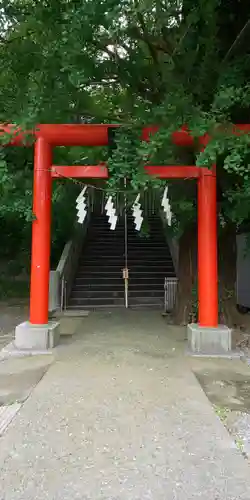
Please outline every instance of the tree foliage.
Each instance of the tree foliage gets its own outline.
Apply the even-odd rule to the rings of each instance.
[[[224,0],[203,1],[157,0],[152,1],[124,0],[91,0],[79,2],[73,0],[35,1],[30,0],[1,0],[1,33],[0,48],[2,67],[1,71],[0,118],[1,122],[12,121],[26,128],[40,122],[117,122],[124,125],[124,130],[117,139],[118,147],[109,163],[112,171],[111,186],[117,189],[123,176],[132,177],[133,188],[145,187],[147,183],[141,167],[146,160],[166,163],[180,160],[183,154],[173,149],[170,139],[172,131],[185,122],[196,136],[208,130],[215,136],[203,153],[193,152],[199,165],[209,165],[215,160],[221,159],[219,176],[229,191],[227,214],[241,220],[250,214],[236,209],[239,189],[248,194],[248,136],[228,137],[227,126],[231,121],[238,122],[247,121],[250,98],[248,52],[246,42],[248,31],[246,2],[231,1],[231,11]],[[156,123],[162,127],[148,144],[138,142],[138,125]],[[14,183],[9,165],[13,163],[13,153],[6,153],[9,183],[16,186],[17,203],[10,206],[17,211],[25,211],[18,188],[18,171]],[[32,161],[28,152],[15,153],[24,178],[31,169]],[[30,205],[30,187],[22,187],[28,207]],[[6,169],[2,168],[2,180],[7,192]],[[73,151],[62,152],[71,159],[77,161]],[[223,132],[216,134],[216,126],[223,124]],[[94,152],[88,151],[89,161]],[[232,184],[227,178],[232,173]]]
[[[0,41],[1,70],[0,77],[0,122],[11,121],[27,128],[37,123],[53,122],[78,123],[90,122],[117,123],[123,125],[116,138],[117,148],[108,160],[111,176],[107,189],[116,190],[121,188],[124,177],[129,179],[130,189],[144,190],[150,187],[142,168],[145,162],[168,164],[189,162],[209,166],[216,161],[218,170],[218,205],[222,230],[228,224],[239,227],[250,218],[249,135],[233,136],[230,132],[230,123],[250,123],[249,46],[250,28],[247,0],[41,0],[1,0],[0,5],[1,36]],[[11,151],[3,149],[0,173],[2,200],[1,213],[3,217],[10,211],[20,217],[29,218],[30,210],[32,158],[28,150]],[[178,228],[182,232],[195,218],[195,193],[193,185],[180,183],[174,184],[170,190]],[[208,131],[213,138],[203,152],[195,148],[191,151],[176,149],[171,143],[171,132],[185,123],[196,137]],[[78,163],[83,156],[86,162],[107,159],[107,151],[59,148],[55,155],[70,163]],[[139,140],[138,129],[143,124],[158,124],[160,128],[147,144]],[[57,186],[54,199],[64,210],[66,195],[73,187],[67,182],[67,187]]]

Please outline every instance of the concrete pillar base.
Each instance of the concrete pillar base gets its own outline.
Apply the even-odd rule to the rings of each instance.
[[[15,330],[15,337],[14,344],[16,348],[21,350],[25,349],[34,350],[45,350],[50,349],[54,347],[59,343],[60,335],[60,326],[59,322],[50,322],[45,325],[34,325],[27,321],[17,326]]]
[[[227,327],[223,325],[219,325],[215,328],[206,327],[202,327],[197,324],[189,324],[187,328],[188,328],[188,346],[190,354],[203,355],[229,355],[231,351],[232,344],[231,343],[231,335],[232,331]]]

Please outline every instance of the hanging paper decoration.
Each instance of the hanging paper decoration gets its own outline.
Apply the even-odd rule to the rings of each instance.
[[[133,214],[135,226],[136,231],[140,231],[142,224],[143,220],[142,213],[141,205],[139,201],[140,199],[140,194],[138,194],[132,207]]]
[[[161,205],[162,205],[166,218],[168,225],[171,226],[172,220],[172,213],[169,201],[168,194],[168,186],[166,186],[164,190],[164,192]]]
[[[105,210],[107,215],[109,218],[108,223],[109,221],[110,227],[110,229],[113,230],[116,228],[118,217],[116,214],[116,210],[114,206],[114,204],[112,200],[112,196],[109,196],[105,206]]]
[[[85,186],[77,198],[76,201],[77,217],[78,223],[82,224],[84,221],[87,214],[87,209],[86,194],[87,186]]]

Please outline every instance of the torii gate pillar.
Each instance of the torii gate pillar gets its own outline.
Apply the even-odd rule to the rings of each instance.
[[[51,171],[52,157],[51,146],[42,138],[38,138],[35,144],[34,159],[33,207],[33,211],[34,219],[32,225],[32,242],[31,265],[30,302],[30,324],[48,324],[49,280],[50,265],[51,215],[51,206],[52,184]]]
[[[30,301],[30,321],[22,323],[16,327],[15,336],[15,346],[20,349],[45,350],[53,347],[58,343],[60,335],[59,327],[59,323],[55,322],[49,322],[48,318],[49,300],[50,249],[51,245],[51,218],[52,184],[51,168],[52,162],[52,149],[50,144],[43,137],[39,137],[35,142],[34,151],[34,171],[33,194],[33,213],[34,219],[32,223],[32,241],[31,264]]]
[[[218,325],[218,285],[217,230],[217,210],[216,187],[216,168],[215,166],[210,170],[201,168],[198,180],[198,302],[199,306],[198,311],[198,324],[192,324],[188,325],[188,341],[190,352],[195,354],[214,355],[227,355],[231,350],[231,330],[227,327],[223,325]]]

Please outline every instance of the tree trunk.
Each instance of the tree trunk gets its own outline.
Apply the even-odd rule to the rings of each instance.
[[[220,311],[220,321],[230,327],[237,327],[242,326],[242,316],[237,309],[236,290],[236,275],[237,271],[236,264],[236,230],[235,226],[231,224],[227,224],[226,228],[223,230],[219,240],[219,289]]]
[[[185,325],[192,321],[192,317],[195,309],[194,305],[195,297],[193,292],[196,287],[197,252],[197,229],[195,225],[186,229],[180,239],[179,244],[178,282],[177,297],[174,313],[174,320],[175,324]]]
[[[176,305],[174,311],[174,324],[185,325],[192,321],[199,321],[196,314],[198,307],[196,294],[197,286],[197,229],[193,226],[185,231],[180,239],[179,250],[178,284]],[[219,241],[219,300],[220,322],[230,327],[243,327],[244,318],[239,312],[237,308],[236,291],[236,230],[234,225],[227,225],[220,236]]]

